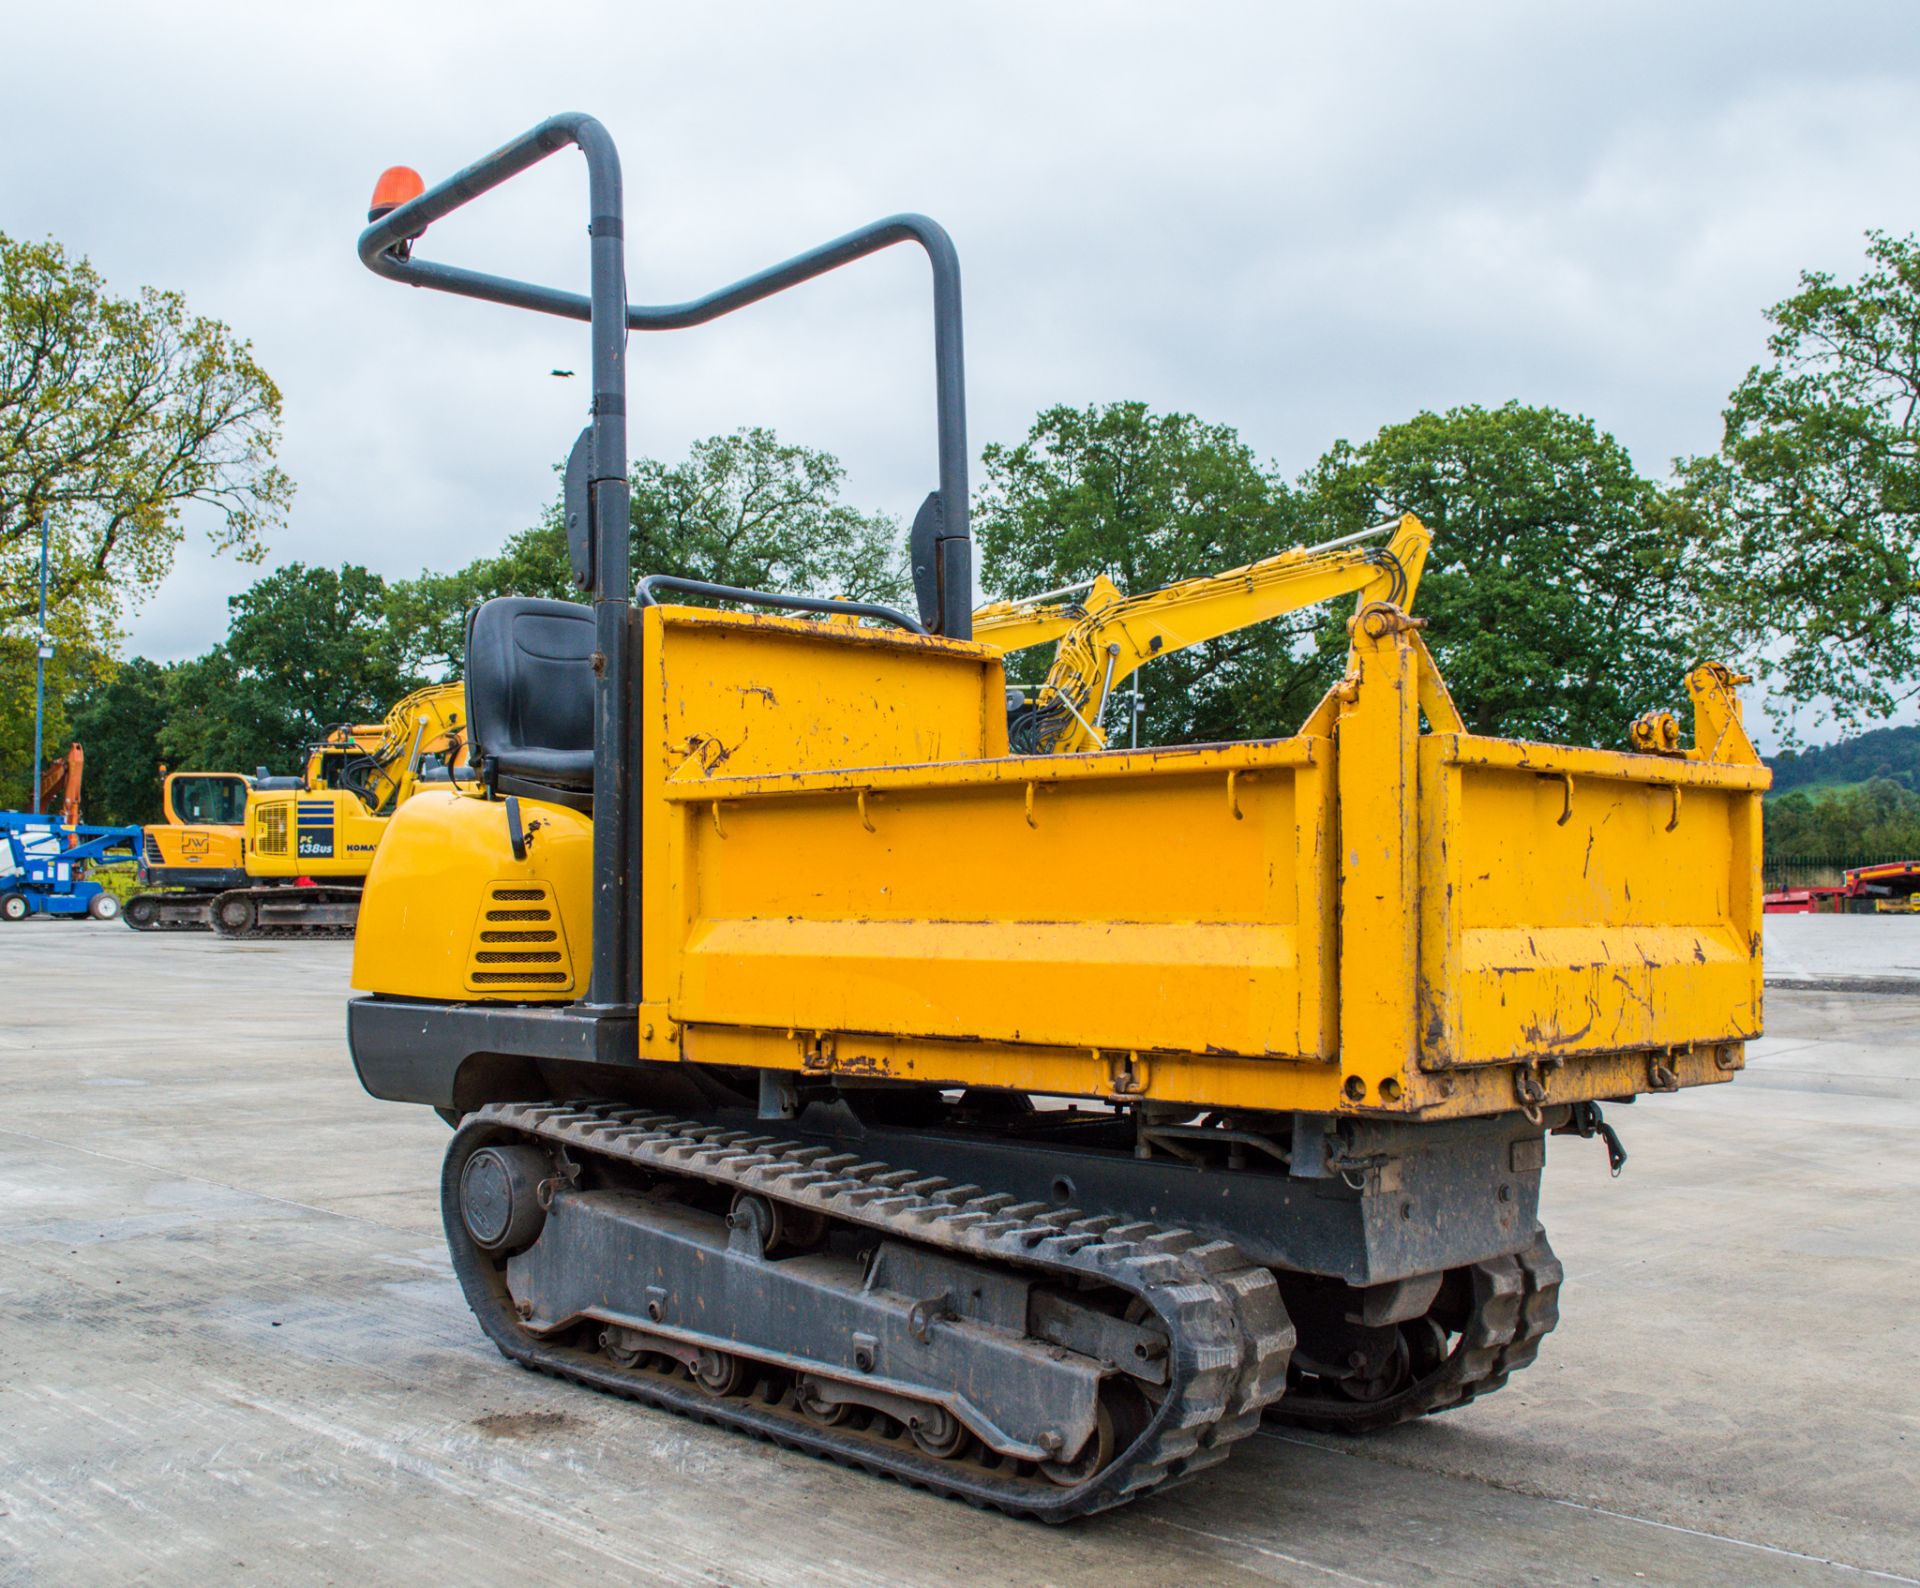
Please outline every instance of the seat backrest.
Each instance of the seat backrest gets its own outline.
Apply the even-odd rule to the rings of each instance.
[[[595,626],[591,607],[540,598],[502,597],[486,601],[474,611],[468,630],[465,687],[472,760],[481,764],[504,757],[510,762],[517,750],[590,752],[593,746]]]

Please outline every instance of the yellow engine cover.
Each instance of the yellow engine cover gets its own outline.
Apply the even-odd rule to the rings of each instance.
[[[254,878],[275,879],[306,876],[318,879],[355,879],[366,876],[389,819],[372,815],[357,796],[345,790],[324,789],[253,791],[247,804],[247,870]]]
[[[590,958],[591,824],[586,817],[561,807],[522,799],[520,809],[529,838],[526,860],[513,858],[504,804],[437,790],[416,795],[396,810],[368,877],[356,928],[353,986],[365,991],[453,1001],[567,1002],[584,995]]]

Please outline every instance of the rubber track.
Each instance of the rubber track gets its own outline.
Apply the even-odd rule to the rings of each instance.
[[[218,935],[233,941],[299,940],[328,940],[351,939],[355,932],[355,925],[305,925],[294,923],[263,925],[257,921],[244,932],[227,932],[216,924],[210,907],[209,914],[210,928]],[[271,888],[244,890],[258,897],[269,898],[276,903],[285,903],[293,890]],[[225,895],[215,895],[215,903]],[[312,891],[343,891],[318,889]]]
[[[611,1104],[582,1102],[563,1105],[492,1105],[467,1118],[449,1150],[443,1180],[443,1211],[456,1271],[477,1318],[503,1353],[522,1365],[624,1395],[1010,1514],[1058,1522],[1111,1507],[1211,1466],[1258,1427],[1263,1410],[1283,1392],[1294,1335],[1272,1275],[1228,1243],[1153,1224],[1030,1203],[809,1145]],[[690,1386],[620,1367],[596,1352],[544,1343],[520,1330],[498,1268],[469,1243],[458,1209],[458,1171],[472,1145],[509,1133],[663,1173],[756,1193],[885,1235],[984,1261],[1071,1278],[1092,1278],[1144,1299],[1168,1331],[1169,1386],[1152,1421],[1126,1452],[1077,1487],[1058,1487],[1042,1476],[942,1461],[843,1429],[815,1425],[760,1399],[711,1397]]]
[[[1292,1390],[1266,1413],[1271,1421],[1326,1432],[1361,1434],[1375,1432],[1430,1414],[1458,1407],[1504,1386],[1510,1374],[1534,1362],[1542,1340],[1558,1323],[1558,1296],[1564,1272],[1543,1232],[1537,1232],[1532,1243],[1521,1252],[1471,1266],[1472,1308],[1468,1322],[1445,1362],[1424,1379],[1376,1402],[1354,1401]]]
[[[200,895],[199,900],[204,903],[206,911],[205,919],[195,922],[162,923],[158,921],[143,925],[135,923],[128,908],[123,905],[122,918],[130,929],[139,932],[159,933],[176,932],[210,932],[214,930],[211,921],[211,895]],[[139,899],[150,897],[164,899],[173,904],[190,895],[181,894],[163,895],[136,895],[128,901],[129,905]]]

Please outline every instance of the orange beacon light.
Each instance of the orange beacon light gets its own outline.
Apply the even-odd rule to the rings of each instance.
[[[398,207],[420,196],[425,191],[425,184],[418,172],[407,166],[394,166],[383,171],[376,183],[368,212],[368,223],[374,222]]]

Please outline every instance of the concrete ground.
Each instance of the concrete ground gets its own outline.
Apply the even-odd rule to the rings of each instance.
[[[134,935],[118,926],[31,922],[0,937],[0,1582],[729,1583],[1811,1583],[1920,1580],[1920,1151],[1920,998],[1853,993],[1775,993],[1769,1035],[1739,1082],[1617,1111],[1633,1162],[1611,1182],[1598,1143],[1553,1140],[1544,1217],[1568,1269],[1561,1324],[1536,1365],[1491,1399],[1367,1442],[1265,1433],[1192,1485],[1061,1530],[1007,1520],[516,1370],[483,1345],[450,1276],[436,1222],[434,1186],[447,1130],[428,1112],[372,1102],[356,1087],[342,1043],[349,947]]]
[[[1870,985],[1882,990],[1920,993],[1920,916],[1861,914],[1853,915],[1776,915],[1765,918],[1764,955],[1768,980],[1803,990]]]

